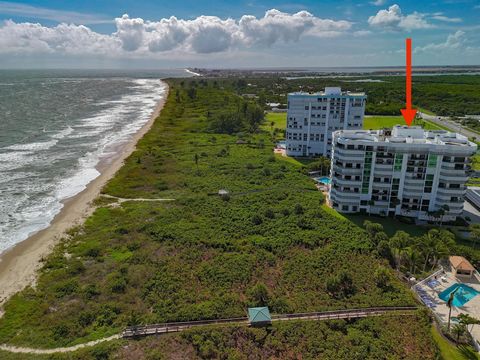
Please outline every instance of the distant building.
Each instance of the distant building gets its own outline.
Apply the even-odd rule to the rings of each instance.
[[[344,129],[362,129],[365,109],[366,97],[365,93],[354,93],[343,91],[337,87],[326,87],[324,92],[314,93],[297,92],[288,94],[286,140],[286,154],[290,156],[330,156],[333,131]]]
[[[425,131],[419,127],[396,126],[391,130],[343,130],[334,132],[332,153],[331,184],[328,198],[331,205],[340,212],[349,213],[359,212],[393,216],[400,215],[417,218],[421,220],[452,221],[462,213],[469,171],[469,157],[475,153],[477,146],[462,135],[443,131]]]

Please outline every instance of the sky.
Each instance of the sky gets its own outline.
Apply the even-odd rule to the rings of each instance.
[[[244,67],[335,67],[358,66],[402,66],[405,60],[405,37],[411,37],[413,44],[413,65],[480,65],[480,0],[395,1],[383,0],[300,0],[268,1],[246,0],[183,0],[179,1],[149,0],[96,0],[66,1],[62,0],[0,1],[0,68],[170,68],[193,67],[221,68]]]

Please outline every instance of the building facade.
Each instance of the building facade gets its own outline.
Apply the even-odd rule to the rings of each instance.
[[[475,153],[477,146],[464,136],[446,131],[425,131],[419,127],[396,126],[391,130],[343,130],[334,132],[332,153],[331,182],[328,197],[330,205],[340,212],[349,213],[359,212],[389,216],[400,215],[425,220],[444,222],[453,221],[462,213],[469,171],[469,157]]]
[[[330,156],[332,144],[332,133],[337,130],[348,129],[362,129],[365,110],[366,97],[365,93],[356,93],[346,92],[337,87],[327,87],[324,92],[314,93],[297,92],[288,94],[287,126],[286,131],[286,154],[290,156]]]

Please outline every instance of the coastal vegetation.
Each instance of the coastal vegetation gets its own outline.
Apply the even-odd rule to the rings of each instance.
[[[97,209],[84,225],[73,229],[44,261],[35,288],[28,288],[13,297],[4,307],[5,313],[0,320],[0,343],[45,348],[73,345],[117,333],[127,325],[243,316],[248,306],[268,305],[273,313],[289,313],[363,307],[416,304],[413,297],[375,250],[377,245],[365,231],[348,220],[337,216],[323,206],[324,198],[305,174],[303,165],[273,156],[270,131],[260,129],[263,118],[255,101],[236,96],[233,83],[220,85],[212,81],[171,80],[169,97],[160,116],[122,168],[104,189],[104,194],[125,198],[175,199],[167,202],[126,201],[118,204],[111,198],[100,197],[96,203]],[[219,357],[242,352],[242,346],[226,340],[233,334],[250,347],[262,338],[269,339],[260,351],[290,354],[284,344],[287,331],[293,336],[287,341],[308,356],[331,353],[339,340],[345,344],[345,351],[357,351],[365,358],[391,357],[400,359],[400,350],[411,352],[411,358],[432,358],[435,351],[425,321],[418,315],[408,320],[371,319],[347,322],[287,324],[275,325],[273,335],[263,329],[192,331],[178,337],[197,356],[217,348]],[[117,349],[115,344],[98,346],[108,359]],[[233,117],[242,124],[234,130],[224,131]],[[172,338],[144,340],[161,343]],[[294,334],[302,334],[303,341],[297,341]],[[218,196],[219,189],[226,189],[226,195]],[[211,345],[215,338],[223,347]],[[379,338],[389,339],[382,346]]]
[[[351,91],[362,91],[368,94],[366,113],[370,115],[391,115],[398,116],[405,105],[405,76],[392,76],[364,75],[366,76],[338,77],[295,78],[291,79],[275,76],[260,78],[252,78],[238,79],[233,88],[240,94],[256,94],[270,102],[287,103],[286,93],[296,91],[320,91],[326,86],[338,86]],[[459,75],[419,76],[413,77],[412,94],[414,106],[425,109],[442,116],[456,116],[480,114],[480,75]],[[227,80],[217,79],[219,83]]]

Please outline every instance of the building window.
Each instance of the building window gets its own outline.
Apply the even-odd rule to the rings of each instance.
[[[427,166],[430,168],[435,168],[437,164],[437,155],[430,155],[428,158],[428,162]]]

